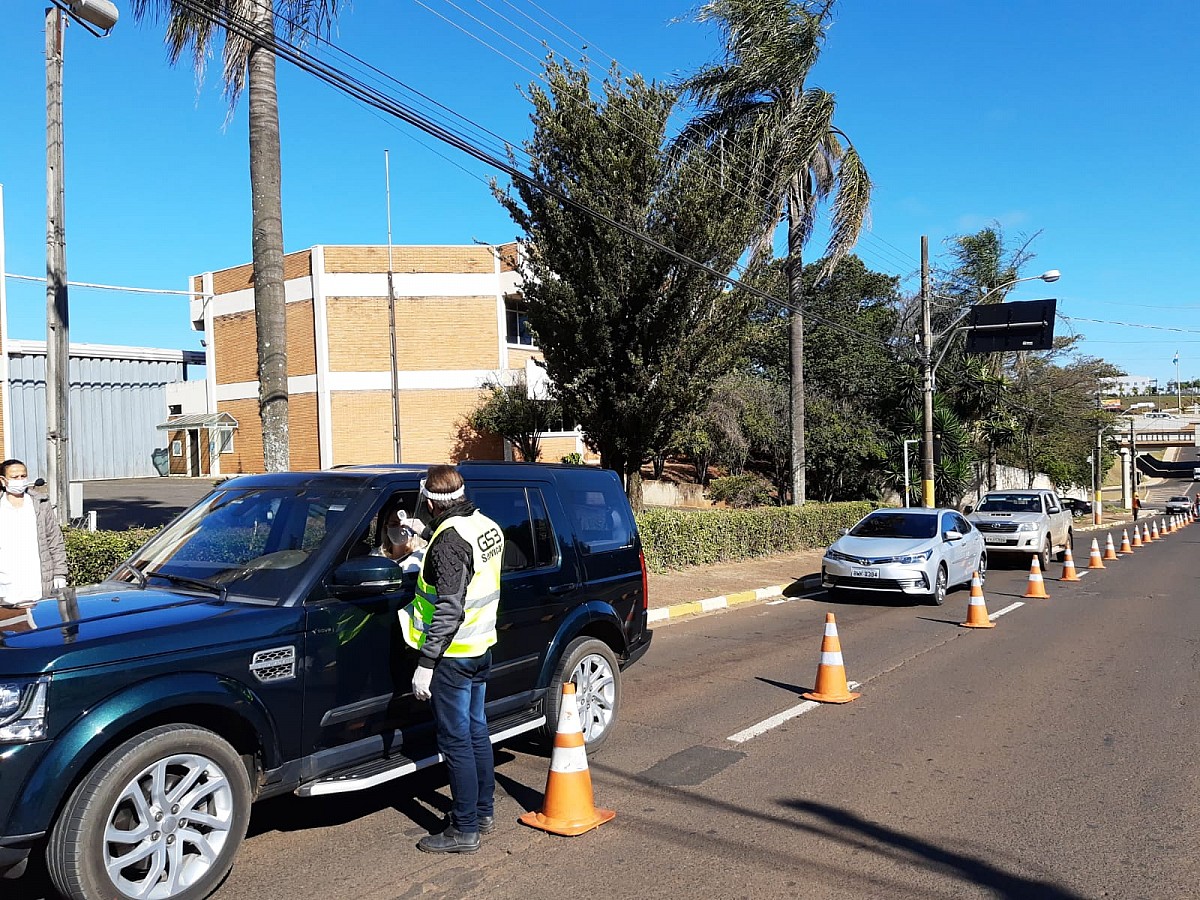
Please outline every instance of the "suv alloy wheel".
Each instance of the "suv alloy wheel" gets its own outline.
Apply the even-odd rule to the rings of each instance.
[[[601,640],[581,636],[568,645],[550,682],[546,700],[547,720],[545,728],[547,734],[552,736],[557,730],[561,706],[561,685],[568,680],[575,683],[580,723],[584,735],[586,750],[590,753],[602,746],[616,721],[619,712],[621,697],[621,685],[619,663],[611,648]]]
[[[150,900],[200,900],[213,892],[229,872],[250,820],[250,783],[244,763],[235,750],[214,732],[185,725],[166,725],[149,730],[125,742],[102,759],[71,796],[52,829],[46,861],[54,884],[70,900],[129,897]]]

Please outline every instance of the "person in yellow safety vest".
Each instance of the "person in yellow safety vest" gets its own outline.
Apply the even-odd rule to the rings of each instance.
[[[418,577],[415,599],[399,613],[405,642],[420,653],[411,685],[415,698],[431,701],[439,748],[446,761],[452,800],[448,826],[441,833],[428,835],[418,843],[419,850],[436,853],[469,853],[479,849],[481,835],[495,830],[493,754],[484,710],[486,683],[491,664],[491,647],[495,644],[504,538],[500,527],[466,500],[464,481],[455,466],[439,465],[429,468],[417,503],[431,513],[427,546]]]

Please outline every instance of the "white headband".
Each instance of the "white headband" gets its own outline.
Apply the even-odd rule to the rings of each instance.
[[[426,479],[421,479],[420,484],[420,495],[428,499],[439,502],[447,502],[465,498],[465,483],[453,492],[445,493],[440,493],[430,492],[426,486]]]

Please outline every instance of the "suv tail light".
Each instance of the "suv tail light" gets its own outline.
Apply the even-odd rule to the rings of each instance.
[[[641,570],[642,587],[643,597],[643,609],[648,611],[649,605],[648,578],[647,567],[643,550],[639,550],[639,559]]]

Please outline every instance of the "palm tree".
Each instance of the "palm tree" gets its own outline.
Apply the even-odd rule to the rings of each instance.
[[[250,181],[252,192],[252,257],[264,467],[267,472],[289,469],[288,398],[279,120],[273,45],[278,30],[290,36],[306,33],[324,34],[336,16],[342,0],[132,0],[131,6],[135,19],[165,20],[168,60],[174,66],[189,48],[198,78],[203,75],[211,46],[223,37],[223,81],[231,112],[244,89],[248,92]]]
[[[787,255],[784,268],[790,309],[790,398],[793,504],[805,501],[803,253],[822,202],[831,201],[831,230],[822,274],[827,275],[856,242],[868,208],[872,184],[859,155],[844,133],[834,126],[835,96],[805,83],[822,47],[833,0],[709,0],[696,14],[699,21],[715,22],[724,37],[724,61],[703,68],[681,84],[682,91],[698,105],[698,113],[673,143],[677,155],[695,145],[746,149],[753,160],[740,189],[761,202],[761,226],[753,248],[756,258],[771,254],[777,224],[787,221]]]

